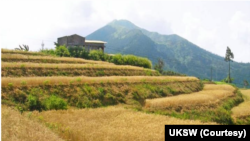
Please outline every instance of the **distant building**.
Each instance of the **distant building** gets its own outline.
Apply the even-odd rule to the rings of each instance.
[[[103,41],[91,40],[85,40],[85,37],[80,36],[76,34],[73,34],[75,35],[61,37],[57,39],[58,44],[61,45],[65,45],[66,47],[73,46],[84,46],[88,51],[93,50],[102,50],[104,53],[104,49],[105,45],[103,44],[107,43]]]

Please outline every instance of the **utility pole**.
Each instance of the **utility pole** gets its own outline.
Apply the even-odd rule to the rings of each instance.
[[[211,77],[210,81],[212,81],[212,66],[211,69]]]
[[[43,40],[41,45],[42,47],[42,52],[44,49],[44,45]]]

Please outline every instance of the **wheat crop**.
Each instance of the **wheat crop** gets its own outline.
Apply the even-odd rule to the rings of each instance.
[[[11,77],[2,77],[1,81],[2,83],[2,87],[8,86],[10,83],[14,86],[20,86],[24,82],[29,86],[43,85],[45,81],[49,84],[53,85],[56,84],[85,83],[90,83],[88,84],[95,83],[130,83],[139,82],[143,83],[145,82],[158,83],[173,82],[192,81],[197,81],[199,80],[195,77],[191,77],[171,76],[123,76],[95,77],[89,77],[82,76],[78,77],[23,77],[19,78]]]
[[[104,68],[111,69],[119,69],[142,70],[148,70],[155,71],[150,69],[145,69],[141,67],[132,66],[128,65],[119,65],[101,64],[66,64],[62,63],[58,64],[48,63],[16,63],[2,62],[1,65],[3,69],[6,68],[40,68],[57,68],[55,69],[66,68],[74,69],[76,68],[89,69],[93,68],[94,69],[100,69]]]
[[[129,109],[125,109],[117,106],[118,107],[111,107],[91,109],[86,109],[76,110],[72,109],[65,111],[60,110],[58,111],[48,111],[39,113],[34,111],[33,116],[36,117],[42,117],[44,123],[48,123],[61,126],[58,132],[64,139],[68,140],[81,141],[85,140],[98,141],[116,141],[143,140],[164,141],[165,125],[172,124],[217,124],[212,122],[208,123],[203,123],[197,120],[183,120],[161,115],[148,114],[134,111]]]
[[[241,117],[250,116],[250,89],[246,90],[239,90],[242,92],[244,100],[245,101],[232,109],[232,116],[235,117]]]
[[[48,128],[46,126],[35,121],[33,121],[28,118],[28,113],[26,116],[22,115],[16,110],[12,108],[8,107],[4,105],[1,105],[1,140],[4,141],[53,141],[64,141],[59,136],[54,133]]]
[[[205,86],[203,90],[201,91],[189,94],[182,94],[177,96],[171,97],[162,98],[152,99],[147,99],[146,101],[145,108],[161,109],[165,109],[171,107],[187,107],[198,106],[215,104],[228,97],[234,95],[234,90],[236,89],[232,86],[228,85],[221,85],[209,84],[205,84]]]
[[[89,60],[79,58],[67,57],[63,57],[45,56],[36,56],[30,55],[16,54],[2,53],[1,55],[2,61],[7,62],[31,62],[42,63],[46,62],[59,63],[75,63],[86,64],[84,63],[91,64],[106,64],[113,65],[115,64],[103,61],[99,61]]]

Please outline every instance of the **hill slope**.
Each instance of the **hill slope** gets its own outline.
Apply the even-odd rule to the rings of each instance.
[[[162,35],[155,32],[151,32],[141,28],[128,21],[124,20],[115,20],[110,23],[94,32],[86,37],[88,39],[102,40],[107,42],[105,52],[110,53],[133,54],[135,55],[149,58],[154,65],[158,58],[162,58],[165,63],[165,70],[171,70],[189,75],[192,75],[203,79],[204,78],[211,79],[211,67],[213,71],[213,80],[221,80],[227,77],[228,67],[228,63],[224,61],[223,57],[213,54],[203,49],[183,38],[175,34],[169,35]],[[250,81],[250,63],[242,63],[232,62],[232,76],[235,80],[234,79],[234,83],[241,87],[244,79]]]

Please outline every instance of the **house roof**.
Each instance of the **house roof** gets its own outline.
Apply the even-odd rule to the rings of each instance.
[[[73,36],[78,36],[83,38],[85,38],[77,34],[72,34],[74,35],[70,35],[61,37],[58,38],[61,38]]]
[[[102,44],[106,43],[107,43],[107,42],[95,40],[85,40],[85,43],[104,43]]]

